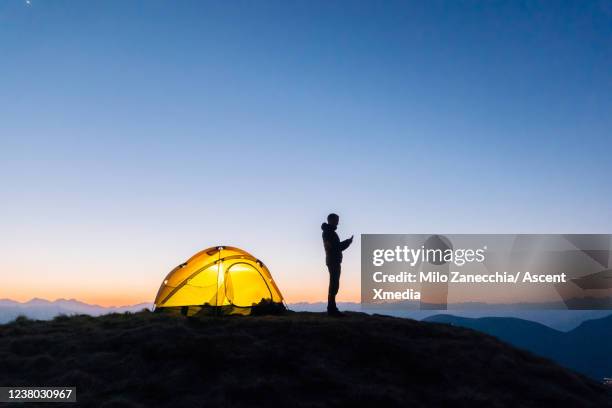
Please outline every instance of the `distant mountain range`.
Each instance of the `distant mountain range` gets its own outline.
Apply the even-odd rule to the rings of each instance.
[[[152,303],[142,303],[133,305],[114,307],[106,307],[98,305],[93,305],[82,302],[75,299],[59,299],[52,301],[38,298],[34,298],[26,302],[19,302],[9,299],[0,299],[0,324],[9,322],[21,315],[25,316],[31,319],[44,320],[49,320],[56,316],[64,314],[64,315],[85,314],[96,316],[116,312],[122,313],[127,311],[136,312],[145,309],[152,309]]]
[[[432,309],[421,310],[417,309],[406,310],[401,306],[394,308],[388,306],[382,307],[351,302],[342,302],[337,305],[342,310],[364,312],[370,314],[378,314],[420,320],[442,313],[450,314],[457,316],[473,318],[488,317],[510,317],[537,322],[555,329],[563,331],[572,330],[585,321],[605,317],[612,314],[611,310],[575,310],[553,309],[526,309],[522,308],[512,309],[506,305],[505,308],[497,307],[491,308],[492,305],[484,304],[477,308],[463,309],[450,308],[444,311]],[[322,302],[309,303],[308,302],[288,304],[290,309],[296,311],[321,312],[326,310],[326,303]]]
[[[502,317],[467,318],[450,315],[443,314],[427,317],[424,321],[443,323],[469,328],[492,335],[517,347],[528,350],[534,353],[551,359],[564,366],[587,375],[600,381],[605,377],[612,377],[612,315],[602,318],[585,321],[577,327],[567,332],[559,331],[538,323],[522,319]]]
[[[152,310],[154,304],[146,302],[132,305],[109,307],[86,303],[75,299],[58,299],[53,301],[37,298],[24,302],[19,302],[9,299],[0,299],[0,324],[14,320],[17,316],[22,315],[32,319],[48,320],[58,315],[88,314],[94,316],[110,313],[130,311],[135,312],[146,308]],[[449,310],[448,313],[457,316],[474,318],[485,317],[511,317],[538,322],[558,330],[567,331],[575,328],[585,321],[610,315],[611,311],[601,310],[514,310],[487,309],[485,304],[482,308],[466,310]],[[379,314],[421,320],[440,313],[440,310],[406,310],[401,307],[395,308],[384,308],[352,302],[341,302],[337,304],[341,310],[363,312],[371,314]],[[326,302],[300,302],[288,304],[289,308],[294,311],[321,312],[326,310]]]

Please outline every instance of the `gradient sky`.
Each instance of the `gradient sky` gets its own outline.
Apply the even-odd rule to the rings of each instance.
[[[327,273],[323,265],[320,224],[330,210],[341,214],[340,237],[369,233],[612,233],[612,1],[485,2],[241,1],[82,1],[2,0],[0,12],[0,298],[65,297],[108,305],[152,301],[165,273],[201,249],[218,244],[237,245],[265,261],[288,302],[321,300],[326,297]],[[346,253],[340,300],[359,300],[359,241]]]

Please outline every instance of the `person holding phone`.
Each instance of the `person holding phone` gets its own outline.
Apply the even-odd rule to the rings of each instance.
[[[338,309],[336,303],[336,298],[339,288],[339,283],[341,271],[341,264],[343,256],[342,252],[350,246],[353,241],[353,236],[343,241],[340,240],[336,230],[339,223],[339,215],[332,213],[327,216],[327,222],[321,225],[323,242],[326,256],[326,265],[328,269],[330,278],[328,294],[327,314],[331,316],[339,317],[344,315]]]

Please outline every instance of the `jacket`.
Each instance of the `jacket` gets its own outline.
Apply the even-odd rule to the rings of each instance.
[[[338,234],[335,232],[337,227],[324,222],[321,226],[322,231],[322,237],[326,255],[326,265],[330,265],[341,264],[343,257],[342,252],[352,244],[350,239],[340,241]]]

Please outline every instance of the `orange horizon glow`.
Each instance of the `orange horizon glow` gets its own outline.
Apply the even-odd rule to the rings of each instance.
[[[182,250],[178,253],[149,252],[122,254],[119,249],[107,251],[113,256],[97,257],[97,251],[80,250],[69,257],[63,248],[68,245],[63,244],[55,250],[46,249],[42,252],[17,254],[14,259],[3,260],[0,270],[11,271],[5,275],[0,292],[0,297],[22,302],[37,298],[53,301],[59,299],[74,299],[88,304],[109,307],[129,306],[142,303],[153,303],[162,280],[174,266],[187,259],[196,250]],[[311,254],[306,254],[298,261],[283,253],[277,254],[274,245],[271,250],[253,248],[253,253],[262,254],[286,303],[290,304],[326,302],[329,277],[323,262],[305,262],[320,256],[323,251],[319,245],[315,245]],[[358,264],[353,260],[359,255],[356,251],[347,255],[346,267],[337,300],[341,302],[360,302],[360,277]]]
[[[130,306],[145,303],[153,303],[157,290],[149,296],[144,294],[132,295],[115,295],[99,293],[77,293],[68,291],[64,293],[51,292],[10,294],[10,296],[0,296],[2,298],[13,300],[22,303],[27,302],[35,298],[47,300],[52,302],[60,299],[75,300],[92,305],[96,305],[104,307],[119,307]],[[281,289],[286,303],[311,303],[326,302],[326,298],[322,297],[321,290],[317,290],[316,293],[296,293],[292,291],[288,291],[284,293]],[[338,295],[338,302],[349,302],[360,303],[360,294],[348,293],[345,295]]]

